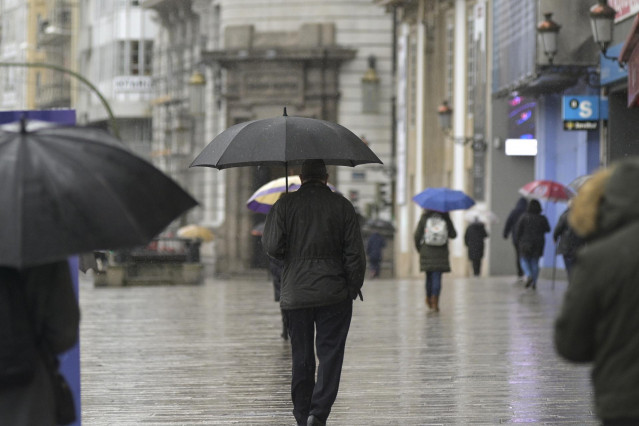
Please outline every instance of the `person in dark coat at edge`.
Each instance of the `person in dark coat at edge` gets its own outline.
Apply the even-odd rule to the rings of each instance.
[[[568,220],[573,229],[586,240],[586,244],[578,251],[560,312],[555,323],[554,343],[559,356],[576,363],[592,363],[591,377],[594,390],[595,412],[604,425],[639,425],[639,223],[639,157],[632,157],[597,172],[581,187],[573,201]]]
[[[448,239],[455,239],[457,234],[448,212],[439,212],[432,210],[424,209],[414,233],[414,240],[415,246],[420,256],[420,270],[426,272],[425,292],[426,290],[426,305],[435,312],[439,312],[439,298],[441,293],[442,279],[442,273],[451,271],[449,260],[448,240],[444,245],[437,246],[426,244],[424,236],[427,220],[432,216],[443,218],[446,223],[448,235]]]
[[[465,244],[468,250],[468,257],[471,261],[473,268],[473,275],[478,277],[481,273],[481,263],[484,253],[484,239],[488,237],[488,235],[484,223],[480,221],[478,217],[475,217],[474,221],[467,227],[464,238]]]
[[[286,316],[292,352],[292,376],[291,391],[294,415],[298,425],[325,425],[338,392],[346,342],[352,316],[353,302],[358,296],[362,299],[361,289],[366,271],[366,257],[357,214],[351,202],[339,194],[333,193],[326,184],[328,176],[324,162],[320,160],[307,160],[303,163],[300,177],[303,184],[298,190],[277,201],[267,216],[262,242],[267,255],[284,262],[281,285],[280,304]],[[316,349],[319,362],[316,381]]]
[[[553,232],[553,240],[557,247],[556,254],[562,254],[567,275],[570,276],[575,260],[577,251],[584,243],[584,239],[576,234],[568,222],[568,217],[570,212],[571,202],[569,206],[560,216]]]
[[[516,266],[517,274],[519,279],[523,278],[524,272],[521,265],[519,249],[513,231],[516,224],[520,217],[526,211],[528,203],[525,197],[520,197],[515,206],[511,211],[505,223],[503,231],[503,238],[506,239],[511,235],[511,239],[516,255]]]
[[[58,355],[72,348],[78,341],[78,336],[80,316],[79,307],[73,288],[69,264],[66,260],[37,266],[28,267],[20,270],[6,267],[0,267],[0,281],[6,284],[8,280],[15,280],[24,290],[25,299],[32,327],[35,331],[35,342],[42,353],[37,362],[35,374],[28,383],[0,389],[0,424],[16,426],[39,425],[56,425],[55,406],[52,379],[44,359],[45,350],[51,356]]]
[[[381,268],[381,264],[383,257],[383,250],[386,245],[386,242],[384,238],[378,231],[374,231],[369,237],[367,241],[366,249],[366,253],[368,257],[368,262],[370,266],[371,273],[369,277],[373,279],[380,277]]]
[[[545,233],[549,233],[551,229],[547,218],[541,214],[542,210],[540,202],[534,198],[528,204],[527,211],[520,218],[517,223],[513,232],[518,245],[520,256],[521,265],[527,278],[525,288],[531,287],[536,290],[536,285],[539,274],[539,260],[543,254],[545,243]]]

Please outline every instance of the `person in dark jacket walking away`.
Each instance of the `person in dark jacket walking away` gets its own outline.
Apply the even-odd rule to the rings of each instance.
[[[479,276],[481,272],[481,263],[484,253],[484,239],[488,237],[488,234],[483,223],[476,217],[473,222],[467,227],[464,238],[465,244],[468,250],[468,257],[472,264],[473,268],[473,276]]]
[[[511,239],[514,249],[516,257],[516,266],[517,274],[520,279],[525,275],[521,265],[520,255],[518,245],[515,239],[514,228],[522,214],[526,212],[528,203],[525,197],[521,197],[517,202],[514,208],[510,212],[505,224],[503,232],[503,238],[506,239],[511,235]]]
[[[338,392],[346,340],[351,321],[353,302],[361,292],[366,270],[366,257],[357,214],[352,204],[340,194],[333,193],[326,184],[328,176],[324,162],[320,160],[305,160],[300,176],[302,184],[298,190],[277,201],[267,216],[262,242],[268,256],[284,262],[281,285],[280,304],[286,315],[292,351],[292,379],[291,390],[294,414],[298,425],[325,425]],[[316,359],[314,343],[319,362],[315,381]]]
[[[538,200],[533,199],[529,202],[527,210],[520,218],[515,226],[514,235],[518,245],[518,249],[521,257],[521,266],[527,278],[525,288],[531,287],[536,290],[536,285],[539,274],[539,258],[543,255],[545,243],[545,233],[550,232],[550,226],[546,217],[541,214],[542,208]]]
[[[439,299],[441,291],[443,272],[451,272],[449,260],[448,240],[456,238],[457,234],[453,224],[448,213],[441,212],[425,209],[419,221],[414,233],[414,240],[415,246],[420,256],[420,270],[426,272],[426,280],[425,284],[426,292],[426,303],[428,307],[436,312],[439,312]]]
[[[570,205],[560,216],[553,232],[553,240],[557,246],[557,250],[556,254],[560,254],[563,256],[566,272],[569,278],[576,258],[577,251],[584,243],[584,239],[577,235],[569,224],[568,219],[570,209]]]
[[[370,266],[371,273],[370,278],[379,278],[381,269],[381,264],[383,257],[383,250],[386,245],[386,242],[383,236],[379,232],[375,231],[368,237],[366,248],[366,253],[368,257],[368,262]]]
[[[30,325],[35,331],[34,341],[38,348],[40,356],[36,359],[34,375],[24,384],[0,387],[0,425],[56,425],[54,393],[51,374],[47,365],[50,361],[46,359],[60,354],[72,348],[78,341],[80,315],[79,306],[74,292],[69,263],[65,260],[42,265],[28,267],[20,270],[0,266],[0,285],[17,285],[24,290],[24,302],[28,311]],[[6,312],[1,312],[0,316],[4,321]]]
[[[639,157],[634,157],[614,164],[609,168],[598,171],[581,187],[573,200],[568,219],[575,232],[586,239],[587,243],[579,249],[560,313],[556,319],[554,341],[557,352],[565,359],[578,363],[592,363],[591,379],[594,389],[595,412],[604,425],[639,425],[639,264],[638,260],[639,245]]]

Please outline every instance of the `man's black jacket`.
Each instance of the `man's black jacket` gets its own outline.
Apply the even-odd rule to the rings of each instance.
[[[276,202],[267,217],[262,242],[264,249],[269,256],[284,261],[284,267],[282,276],[280,305],[282,309],[294,309],[324,306],[341,302],[350,297],[354,299],[363,285],[366,267],[366,258],[357,215],[351,203],[341,195],[332,192],[329,187],[321,182],[313,180],[303,184],[299,190],[288,194]]]

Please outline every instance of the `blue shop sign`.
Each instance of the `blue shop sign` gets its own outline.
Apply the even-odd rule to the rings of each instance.
[[[597,96],[586,96],[570,95],[562,97],[562,117],[564,125],[564,130],[570,131],[587,130],[594,130],[598,129],[599,120],[608,120],[608,99]]]
[[[617,60],[607,59],[600,53],[600,85],[608,85],[627,78],[627,70],[621,67]],[[612,46],[607,49],[607,56],[612,57],[619,57],[624,43],[619,43],[619,44]]]
[[[570,95],[566,96],[563,96],[562,109],[562,120],[581,121],[587,121],[598,120],[600,117],[600,100],[599,96],[583,96]]]

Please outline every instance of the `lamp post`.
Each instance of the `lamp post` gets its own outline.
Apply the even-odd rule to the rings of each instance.
[[[606,54],[608,48],[612,40],[614,18],[616,14],[615,10],[607,4],[607,0],[599,0],[598,3],[591,7],[589,15],[590,15],[591,27],[594,41],[599,45],[603,56],[609,59],[616,60],[619,58],[613,57],[608,57]]]
[[[119,129],[118,128],[116,119],[108,102],[101,92],[86,78],[80,74],[74,71],[57,65],[45,63],[0,62],[0,67],[25,67],[44,68],[68,74],[79,80],[87,86],[98,97],[105,109],[109,117],[113,134],[118,139],[120,139]]]
[[[440,127],[445,133],[449,132],[452,126],[452,109],[448,104],[448,103],[445,99],[438,108],[438,119]]]
[[[486,149],[486,144],[482,137],[452,137],[450,134],[452,127],[452,118],[453,110],[445,99],[440,106],[439,104],[437,111],[439,124],[441,129],[455,144],[464,145],[470,144],[473,151],[482,151]]]
[[[544,53],[548,59],[550,65],[552,65],[556,54],[558,50],[557,45],[558,34],[561,27],[551,19],[553,13],[545,13],[544,16],[545,19],[538,24],[537,31],[540,40],[543,47]]]

